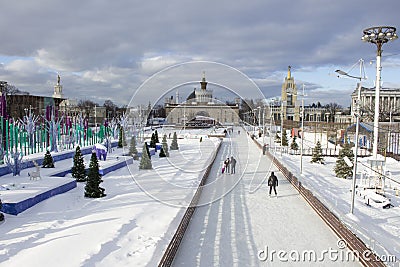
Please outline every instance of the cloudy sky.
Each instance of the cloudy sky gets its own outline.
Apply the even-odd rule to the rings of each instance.
[[[339,79],[333,74],[336,69],[351,71],[353,75],[359,75],[359,68],[350,69],[361,58],[365,60],[365,70],[369,79],[362,83],[368,87],[374,87],[376,45],[361,42],[362,30],[372,26],[388,25],[398,27],[400,2],[396,0],[371,1],[367,0],[338,0],[334,1],[314,0],[289,1],[285,0],[235,0],[223,1],[213,0],[193,1],[79,0],[24,0],[18,1],[0,0],[1,5],[0,24],[0,79],[34,95],[51,96],[59,73],[65,96],[70,98],[87,99],[102,104],[108,99],[119,105],[127,105],[137,89],[147,80],[157,73],[176,64],[201,61],[216,62],[238,70],[253,81],[267,98],[280,95],[281,86],[287,71],[287,65],[292,66],[292,73],[299,88],[304,82],[307,96],[306,103],[319,101],[324,104],[334,102],[347,106],[350,102],[349,94],[355,89],[357,80]],[[400,39],[384,45],[382,76],[383,87],[400,87]],[[201,79],[202,71],[206,71],[208,80],[213,83],[211,70],[199,70],[198,79]]]

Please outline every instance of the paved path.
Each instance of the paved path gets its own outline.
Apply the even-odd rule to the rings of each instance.
[[[342,250],[338,248],[338,238],[305,201],[277,170],[242,129],[240,136],[236,128],[230,138],[225,138],[201,197],[200,204],[196,211],[188,228],[174,262],[174,266],[306,266],[313,266],[317,264],[327,266],[361,266],[356,262],[346,261],[348,249]],[[279,181],[278,192],[278,197],[269,197],[267,191],[266,180],[271,171],[275,171]],[[222,161],[232,155],[238,159],[236,174],[221,174]],[[281,250],[280,258],[276,253]],[[305,254],[307,260],[301,260]]]

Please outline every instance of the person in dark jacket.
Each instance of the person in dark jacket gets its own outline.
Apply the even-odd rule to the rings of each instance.
[[[230,170],[231,174],[235,174],[236,159],[232,156],[231,155],[230,164]]]
[[[271,196],[272,190],[273,188],[275,195],[276,197],[277,195],[276,187],[278,186],[278,180],[276,176],[275,177],[274,172],[271,172],[271,174],[268,180],[269,192],[269,196]]]
[[[263,155],[265,155],[267,150],[267,146],[265,143],[263,146]]]
[[[225,171],[228,175],[229,173],[230,161],[229,157],[224,161]]]

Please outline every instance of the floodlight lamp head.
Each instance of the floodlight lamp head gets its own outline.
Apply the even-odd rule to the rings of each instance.
[[[343,71],[338,69],[339,70],[334,71],[337,73],[341,75],[349,75],[347,73]]]

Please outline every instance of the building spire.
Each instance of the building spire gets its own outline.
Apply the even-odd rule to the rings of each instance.
[[[62,92],[62,85],[60,83],[60,78],[61,80],[59,73],[57,76],[57,83],[54,87],[53,99],[54,98],[63,98],[64,96]]]
[[[207,83],[206,80],[205,75],[205,71],[203,71],[203,75],[202,80],[200,83],[201,84],[201,88],[202,90],[206,90]]]
[[[287,79],[290,79],[291,77],[291,67],[289,64],[288,69]]]

